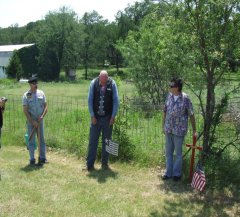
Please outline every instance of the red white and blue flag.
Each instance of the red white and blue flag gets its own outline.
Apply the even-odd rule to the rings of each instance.
[[[106,151],[110,154],[117,156],[118,156],[118,154],[119,144],[118,144],[114,142],[109,139],[110,140],[106,139],[105,138],[106,147]]]
[[[204,173],[203,169],[200,168],[199,165],[197,165],[196,170],[194,173],[192,180],[191,186],[196,189],[202,192],[204,190],[206,183],[205,173]]]

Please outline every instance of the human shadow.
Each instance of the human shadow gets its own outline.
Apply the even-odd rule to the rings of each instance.
[[[109,178],[116,179],[118,177],[118,173],[109,168],[107,169],[102,169],[90,171],[87,176],[90,178],[94,178],[95,179],[100,183],[105,183]]]
[[[159,184],[157,186],[160,191],[164,190],[166,192],[183,193],[189,192],[192,191],[190,183],[186,180],[182,179],[181,180],[176,182],[171,179],[163,181],[160,175],[158,175],[159,180]]]
[[[20,169],[22,171],[26,172],[26,173],[38,170],[42,169],[44,166],[43,164],[38,165],[40,164],[30,165],[29,164],[25,166]]]

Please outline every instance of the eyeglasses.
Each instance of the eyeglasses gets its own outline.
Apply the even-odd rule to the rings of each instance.
[[[37,85],[37,82],[32,82],[29,84]]]

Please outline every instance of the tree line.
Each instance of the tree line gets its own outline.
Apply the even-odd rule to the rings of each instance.
[[[60,71],[63,70],[67,72],[70,69],[76,69],[81,66],[85,69],[85,77],[87,80],[89,67],[93,67],[107,65],[115,65],[117,72],[123,63],[123,58],[116,46],[118,40],[125,40],[130,30],[136,31],[145,15],[151,12],[150,8],[155,6],[152,0],[145,0],[128,6],[124,11],[119,11],[116,15],[116,19],[113,23],[108,21],[95,11],[85,14],[79,18],[75,12],[70,8],[63,6],[57,11],[50,11],[43,19],[36,22],[29,22],[26,26],[20,27],[16,24],[6,28],[0,28],[0,45],[14,44],[35,43],[35,48],[30,49],[35,58],[34,63],[34,73],[39,75],[42,80],[55,80],[59,79]],[[24,65],[25,59],[16,54],[15,64],[13,64],[10,70],[7,70],[10,77],[18,78],[28,76],[32,73],[31,70],[25,70],[18,67],[14,70],[20,58]]]

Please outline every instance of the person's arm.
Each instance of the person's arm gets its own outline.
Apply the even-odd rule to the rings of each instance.
[[[46,97],[44,93],[42,91],[43,97],[44,102],[43,100],[44,106],[43,111],[40,117],[38,117],[38,122],[40,123],[44,118],[47,112],[48,106],[47,107]]]
[[[44,106],[44,107],[42,115],[38,118],[38,122],[40,123],[44,118],[47,112],[47,107],[48,109],[47,104],[45,101]]]
[[[97,122],[97,120],[95,116],[93,106],[94,90],[94,81],[96,80],[92,80],[90,84],[88,96],[88,109],[91,116],[92,125],[93,124],[95,125]]]
[[[110,125],[114,124],[115,120],[115,115],[116,117],[119,107],[119,102],[118,91],[116,83],[113,81],[112,89],[113,91],[113,109],[110,121]]]
[[[0,108],[2,113],[4,113],[5,107],[5,102],[7,102],[0,99]]]
[[[38,123],[32,119],[28,111],[28,106],[27,105],[23,105],[23,110],[27,118],[28,122],[32,124],[36,129],[38,125]]]

